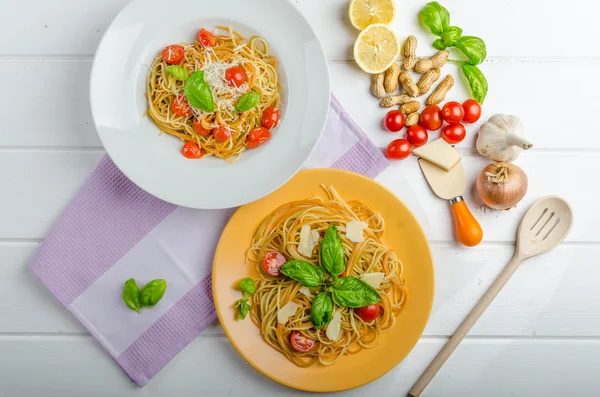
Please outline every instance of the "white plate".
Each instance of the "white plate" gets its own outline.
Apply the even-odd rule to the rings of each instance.
[[[142,189],[163,200],[182,206],[207,209],[235,207],[258,199],[277,189],[294,175],[308,158],[319,139],[328,114],[330,91],[327,61],[322,48],[310,25],[293,5],[285,0],[229,0],[225,1],[203,0],[133,0],[112,22],[99,45],[92,68],[90,87],[90,99],[93,118],[102,143],[113,161],[123,173]],[[147,104],[144,96],[146,75],[152,60],[166,45],[193,41],[201,27],[211,28],[217,25],[230,25],[246,37],[257,33],[266,40],[272,53],[279,59],[278,71],[282,92],[282,118],[270,141],[255,150],[246,150],[235,164],[212,157],[190,161],[180,154],[181,141],[167,134],[162,134],[149,117],[145,115]]]

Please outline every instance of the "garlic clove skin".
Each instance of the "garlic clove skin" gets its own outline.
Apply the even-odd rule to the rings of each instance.
[[[500,114],[496,114],[490,118],[487,122],[482,125],[479,131],[476,146],[479,153],[483,156],[495,161],[511,162],[517,159],[522,150],[527,150],[534,146],[524,138],[524,127],[519,117],[510,115]]]

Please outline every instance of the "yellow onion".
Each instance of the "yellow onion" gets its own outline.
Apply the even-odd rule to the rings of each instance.
[[[513,164],[504,162],[499,162],[489,165],[484,168],[478,177],[477,182],[477,189],[480,196],[486,205],[494,209],[501,210],[507,210],[515,206],[526,194],[528,186],[528,179],[524,171],[519,167]]]

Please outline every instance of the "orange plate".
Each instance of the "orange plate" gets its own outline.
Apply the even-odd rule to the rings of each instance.
[[[256,369],[268,377],[284,385],[298,389],[316,392],[329,392],[345,390],[360,386],[379,378],[397,365],[412,349],[421,335],[429,318],[434,296],[434,275],[432,257],[425,235],[412,213],[395,195],[377,182],[357,174],[345,171],[330,169],[313,169],[300,172],[281,188],[260,200],[240,207],[231,218],[223,233],[216,251],[213,269],[213,292],[216,309],[220,322],[231,342],[241,355]],[[382,334],[380,345],[372,349],[365,349],[356,354],[344,356],[333,365],[327,366],[317,363],[308,368],[297,367],[263,341],[259,331],[249,317],[242,321],[235,320],[232,304],[241,297],[241,293],[235,288],[243,277],[259,277],[255,269],[245,265],[245,254],[250,245],[253,233],[263,219],[276,208],[285,203],[314,196],[326,197],[321,185],[333,185],[344,200],[360,200],[383,216],[386,225],[383,240],[393,249],[404,264],[404,275],[409,291],[409,300],[397,319],[396,325],[390,330]]]

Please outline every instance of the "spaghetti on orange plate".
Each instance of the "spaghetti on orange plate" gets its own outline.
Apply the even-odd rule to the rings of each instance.
[[[312,198],[288,203],[276,209],[262,221],[255,233],[246,258],[247,264],[257,268],[261,278],[241,280],[240,287],[246,297],[237,301],[238,319],[249,313],[266,343],[283,354],[296,365],[306,367],[318,362],[325,365],[334,364],[341,356],[377,346],[380,334],[395,326],[397,316],[409,298],[403,275],[402,263],[395,254],[381,239],[385,226],[383,218],[363,203],[356,201],[344,201],[333,187],[325,188],[329,199]]]
[[[205,29],[200,30],[197,41],[191,44],[169,45],[154,59],[147,77],[146,95],[148,102],[148,114],[161,130],[184,141],[181,151],[185,157],[196,159],[209,154],[230,161],[236,161],[244,150],[256,147],[270,139],[272,130],[279,121],[280,88],[277,71],[277,58],[269,54],[268,46],[264,39],[254,36],[246,40],[243,36],[229,28],[218,26],[227,34],[215,35]]]

